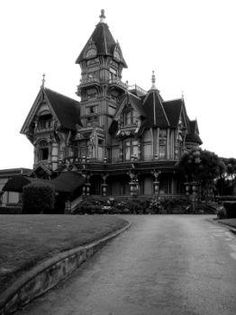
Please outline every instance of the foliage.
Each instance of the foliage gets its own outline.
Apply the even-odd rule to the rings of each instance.
[[[54,206],[55,200],[55,192],[53,186],[49,184],[35,183],[31,183],[33,184],[26,185],[23,189],[23,194],[22,198],[23,202],[23,206],[22,213],[32,214],[47,213],[53,213]]]
[[[215,153],[205,150],[197,149],[195,148],[188,152],[183,155],[179,163],[179,167],[190,180],[195,181],[200,181],[201,183],[205,183],[211,181],[216,178],[220,176],[225,170],[225,166],[223,162]]]
[[[195,148],[190,151],[184,154],[181,159],[179,163],[179,168],[185,176],[188,182],[196,182],[200,184],[202,189],[202,197],[205,198],[215,189],[214,180],[219,179],[225,172],[225,165],[222,159],[219,158],[215,153],[205,150],[197,149]]]
[[[225,208],[223,206],[219,206],[217,209],[217,218],[220,219],[225,219],[227,216]]]
[[[226,168],[225,171],[225,176],[229,178],[230,180],[234,180],[236,177],[236,159],[234,158],[224,158],[222,159],[224,163]]]
[[[195,208],[192,207],[192,203],[188,199],[184,198],[163,198],[161,199],[157,197],[149,198],[141,198],[137,197],[133,198],[121,198],[95,197],[91,196],[89,197],[85,197],[77,209],[73,214],[182,214],[205,213],[215,213],[214,209],[209,207],[202,203],[197,203]]]
[[[222,162],[224,163],[225,167],[225,171],[216,182],[216,187],[219,195],[232,195],[233,193],[233,188],[235,184],[236,180],[236,159],[234,158],[222,158]]]
[[[236,218],[236,202],[228,201],[226,202],[224,202],[224,207],[226,211],[226,214],[227,218]]]

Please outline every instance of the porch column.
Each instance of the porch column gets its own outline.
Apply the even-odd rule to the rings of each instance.
[[[185,190],[186,196],[189,196],[190,194],[190,183],[189,182],[185,182],[184,184],[185,186]]]
[[[106,174],[102,176],[103,182],[101,185],[102,195],[105,196],[107,195],[107,186],[108,186],[106,182],[106,180],[108,176],[107,174]]]
[[[158,178],[161,172],[159,171],[154,170],[152,173],[154,177],[153,183],[153,187],[154,195],[156,196],[160,195],[159,194],[160,180],[159,182]]]
[[[70,214],[71,212],[71,202],[68,200],[66,200],[65,205],[65,214]]]
[[[136,185],[135,179],[135,175],[131,170],[128,174],[130,178],[129,186],[130,188],[130,195],[133,196],[135,195]]]
[[[90,180],[90,175],[87,175],[86,177],[87,181],[85,185],[86,185],[86,195],[89,196],[90,194],[90,190],[91,184],[89,180]]]

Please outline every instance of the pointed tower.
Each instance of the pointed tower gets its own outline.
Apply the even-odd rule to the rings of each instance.
[[[97,137],[93,137],[96,141],[93,152],[90,157],[102,159],[106,156],[110,140],[108,130],[119,103],[120,96],[125,93],[127,86],[121,81],[123,68],[128,68],[123,56],[119,43],[115,41],[110,31],[108,26],[105,22],[105,17],[104,10],[101,10],[100,21],[75,62],[81,66],[81,78],[77,93],[81,98],[81,102],[80,106],[81,110],[80,115],[83,126],[79,133],[88,135],[90,131],[90,136],[95,133]],[[104,157],[97,152],[105,152]]]

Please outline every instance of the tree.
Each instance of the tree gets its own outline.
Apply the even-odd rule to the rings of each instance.
[[[214,189],[214,180],[218,179],[225,171],[225,164],[215,153],[197,148],[195,148],[190,151],[184,154],[181,159],[179,163],[179,167],[181,171],[182,171],[188,182],[196,182],[201,186],[202,196],[206,198],[209,193]]]
[[[53,213],[55,201],[55,192],[54,187],[50,184],[34,183],[30,183],[32,184],[26,185],[23,189],[23,193],[22,197],[23,201],[23,213],[31,214],[48,213]]]
[[[216,186],[220,195],[232,195],[233,191],[233,187],[235,183],[236,175],[236,159],[234,158],[221,158],[221,159],[225,165],[225,171],[216,182]]]

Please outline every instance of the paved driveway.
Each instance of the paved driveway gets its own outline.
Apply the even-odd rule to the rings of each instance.
[[[236,314],[236,238],[225,227],[209,222],[211,216],[163,215],[126,216],[134,224],[131,228],[105,247],[88,262],[75,272],[71,278],[44,296],[35,301],[18,314],[24,315],[28,314],[39,315],[55,314],[60,315],[119,315],[196,314],[202,315],[206,314],[223,315]]]

